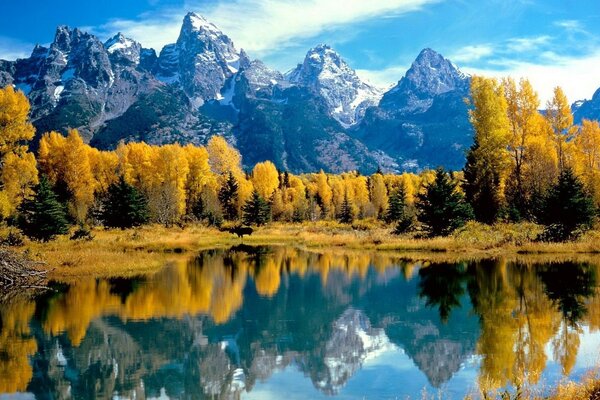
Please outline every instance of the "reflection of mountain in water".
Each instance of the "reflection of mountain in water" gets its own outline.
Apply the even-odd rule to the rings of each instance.
[[[503,384],[520,377],[502,375],[503,371],[543,369],[545,362],[527,349],[541,349],[557,332],[561,317],[574,325],[600,302],[587,300],[592,290],[575,292],[557,285],[562,269],[549,267],[538,273],[523,266],[509,267],[502,262],[488,265],[434,264],[422,268],[379,254],[357,253],[310,253],[287,248],[257,249],[239,248],[233,251],[215,250],[204,253],[189,263],[170,266],[157,274],[129,283],[121,280],[84,282],[34,302],[0,306],[0,355],[0,372],[13,369],[21,380],[0,378],[0,391],[28,390],[40,398],[111,398],[116,396],[140,399],[165,395],[178,398],[217,399],[239,398],[244,391],[251,391],[258,381],[268,380],[274,372],[289,368],[299,368],[323,394],[337,394],[366,361],[388,351],[401,348],[436,388],[449,380],[472,354],[482,356],[482,372]],[[576,283],[594,287],[595,279],[587,267],[568,266],[577,273]],[[572,359],[578,350],[564,345],[570,337],[565,336],[562,359]],[[528,319],[519,317],[521,304],[529,310]],[[499,341],[495,335],[512,338],[513,342]],[[599,326],[591,312],[589,325]],[[33,353],[33,366],[27,361]],[[525,321],[532,326],[518,325]]]
[[[323,352],[323,368],[315,371],[308,371],[315,384],[319,389],[328,394],[336,394],[354,374],[358,371],[365,360],[376,357],[384,352],[396,348],[390,342],[383,329],[372,328],[370,322],[363,312],[349,307],[333,324],[333,331],[331,337],[326,343]]]

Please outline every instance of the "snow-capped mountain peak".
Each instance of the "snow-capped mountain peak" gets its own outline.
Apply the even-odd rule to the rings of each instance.
[[[423,112],[431,107],[434,97],[453,91],[468,92],[470,77],[462,72],[449,60],[430,48],[422,50],[404,76],[393,89],[384,94],[380,106],[385,109],[403,112]]]
[[[294,84],[308,87],[313,92],[323,97],[329,109],[330,114],[344,126],[350,126],[359,122],[364,115],[366,109],[371,106],[377,105],[382,95],[381,90],[362,81],[355,72],[336,51],[326,44],[320,44],[308,51],[304,61],[286,75],[287,79]]]
[[[118,50],[130,48],[136,44],[134,40],[127,38],[120,32],[114,36],[106,41],[104,45],[108,52],[112,53]]]

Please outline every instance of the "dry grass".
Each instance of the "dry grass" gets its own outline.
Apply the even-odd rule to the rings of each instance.
[[[184,228],[166,228],[157,224],[130,230],[115,230],[93,229],[93,241],[70,241],[66,235],[48,243],[26,241],[21,250],[33,259],[46,261],[52,269],[52,277],[63,280],[74,279],[79,276],[109,277],[114,276],[130,276],[154,272],[170,261],[186,257],[191,253],[208,248],[233,246],[242,242],[249,245],[273,245],[278,244],[317,249],[336,248],[392,252],[408,260],[454,262],[500,257],[511,261],[532,262],[567,261],[600,262],[600,230],[591,231],[575,242],[563,243],[539,243],[534,240],[542,228],[534,224],[499,224],[492,226],[470,223],[450,237],[425,239],[416,238],[414,234],[396,236],[380,222],[371,220],[355,222],[352,227],[332,221],[320,221],[315,223],[293,224],[275,223],[257,229],[254,234],[241,240],[232,234],[203,226],[191,225]],[[1,228],[0,239],[7,234],[8,228]]]

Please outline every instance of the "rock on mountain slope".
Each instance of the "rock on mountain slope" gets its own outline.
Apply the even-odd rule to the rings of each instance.
[[[386,152],[400,163],[404,169],[415,169],[440,165],[454,169],[460,169],[464,164],[465,152],[472,142],[472,128],[469,123],[467,109],[464,99],[469,95],[470,78],[461,72],[448,60],[431,49],[424,49],[398,84],[384,95],[378,107],[368,109],[362,123],[353,130],[353,135],[371,148]]]
[[[288,73],[287,77],[290,82],[307,88],[312,92],[319,95],[325,100],[329,113],[345,127],[353,125],[360,121],[368,107],[376,106],[381,98],[382,91],[362,81],[353,69],[329,46],[321,44],[309,51],[305,57],[304,62]]]
[[[234,74],[241,68],[246,68],[250,62],[243,50],[238,52],[230,38],[224,34],[214,25],[195,13],[190,13],[185,16],[178,40],[175,44],[165,46],[159,56],[155,72],[158,79],[167,83],[175,83],[179,84],[195,106],[200,106],[207,100],[216,98],[224,84],[225,80]]]
[[[578,101],[572,105],[572,110],[574,115],[575,123],[580,123],[584,119],[600,120],[600,89],[597,89],[592,98],[593,99],[588,100]]]

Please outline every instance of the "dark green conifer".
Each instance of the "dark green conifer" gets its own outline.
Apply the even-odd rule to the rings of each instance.
[[[119,228],[124,229],[142,225],[148,221],[149,215],[147,199],[134,187],[126,182],[122,175],[118,182],[111,184],[108,189],[106,198],[103,203],[103,208],[101,214],[101,218],[105,226],[113,228]]]
[[[570,168],[566,168],[561,172],[557,184],[552,187],[545,198],[542,213],[542,223],[547,226],[543,238],[554,241],[562,241],[571,239],[577,230],[585,230],[591,228],[597,211],[590,195],[586,192],[582,183],[574,174]]]
[[[354,221],[354,217],[352,209],[352,205],[348,197],[347,193],[345,193],[343,202],[342,203],[338,217],[338,219],[341,223],[350,224]]]
[[[232,221],[238,219],[237,199],[238,201],[238,184],[235,178],[231,172],[229,172],[228,177],[224,184],[219,191],[218,196],[219,201],[223,212],[223,217],[227,220]]]
[[[271,212],[269,203],[262,198],[256,190],[254,190],[251,197],[242,208],[243,214],[242,218],[245,225],[255,225],[260,226],[265,224],[269,221]]]
[[[447,172],[442,168],[437,168],[434,182],[427,186],[425,191],[417,196],[417,201],[416,205],[418,212],[417,218],[422,225],[428,236],[437,236],[448,235],[456,229],[464,225],[468,220],[473,218],[473,213],[471,208],[465,200],[463,195],[458,191],[457,186],[452,180]]]
[[[41,241],[50,241],[58,235],[67,234],[69,226],[66,213],[65,206],[57,200],[57,196],[53,190],[47,178],[42,176],[39,183],[35,189],[35,195],[30,199],[24,201],[19,209],[19,214],[18,223],[21,230],[30,238]]]

